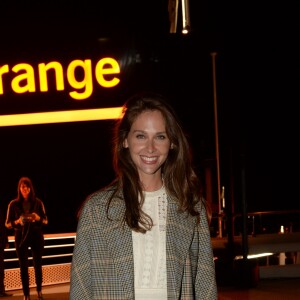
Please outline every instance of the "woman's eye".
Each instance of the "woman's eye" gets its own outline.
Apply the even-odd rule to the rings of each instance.
[[[141,134],[139,134],[135,136],[137,137],[135,138],[139,139],[143,139],[145,136]]]
[[[159,138],[157,139],[163,140],[167,137],[163,135],[160,135],[156,137]]]

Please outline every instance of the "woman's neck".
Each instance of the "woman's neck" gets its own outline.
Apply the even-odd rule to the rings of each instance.
[[[163,181],[163,180],[161,177],[159,178],[158,179],[146,182],[142,182],[142,187],[144,191],[149,192],[156,191],[162,188],[164,184]]]

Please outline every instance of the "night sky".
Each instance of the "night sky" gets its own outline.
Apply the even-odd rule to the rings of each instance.
[[[55,110],[80,109],[98,107],[121,106],[128,96],[142,90],[152,90],[166,95],[178,113],[192,146],[196,169],[205,181],[204,168],[209,165],[215,173],[215,149],[214,106],[212,72],[212,53],[216,52],[216,73],[221,184],[225,186],[226,200],[234,199],[235,211],[241,210],[241,172],[245,169],[247,208],[248,212],[291,209],[300,209],[298,190],[299,170],[298,112],[300,68],[299,55],[299,18],[296,14],[297,9],[289,4],[262,4],[258,1],[234,2],[190,0],[191,35],[183,37],[180,33],[180,8],[177,34],[169,34],[168,1],[153,0],[147,4],[142,1],[110,1],[104,5],[89,1],[76,2],[64,1],[64,5],[52,2],[48,6],[29,2],[16,5],[1,3],[1,33],[0,66],[4,64],[14,65],[21,62],[33,64],[56,60],[66,65],[73,59],[95,58],[113,54],[120,59],[123,73],[120,85],[111,92],[98,87],[87,101],[77,103],[68,96],[68,91],[17,95],[9,91],[9,84],[5,94],[0,96],[0,114]],[[87,195],[110,182],[114,175],[111,164],[111,130],[114,121],[89,122],[5,127],[0,128],[1,148],[0,198],[7,203],[15,197],[18,179],[22,176],[32,177],[38,195],[45,203],[49,219],[48,232],[76,231],[76,211]],[[105,37],[107,41],[103,43],[98,40]]]

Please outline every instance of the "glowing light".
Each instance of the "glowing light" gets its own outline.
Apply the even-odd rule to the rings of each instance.
[[[32,113],[24,114],[0,115],[0,127],[9,126],[29,125],[40,124],[59,123],[68,122],[89,121],[100,120],[117,119],[122,116],[122,107],[113,107],[111,108],[88,109],[82,110],[59,111],[51,112]]]
[[[188,34],[190,31],[190,21],[189,4],[189,0],[182,0],[182,33],[184,34]]]
[[[269,256],[273,255],[273,253],[260,253],[258,254],[252,254],[247,256],[248,259],[250,259],[262,257]],[[235,259],[236,260],[243,259],[243,257],[241,254],[240,256],[236,256]]]
[[[33,93],[37,91],[38,83],[39,83],[41,92],[48,92],[48,77],[54,77],[57,91],[61,91],[65,89],[64,67],[59,62],[53,61],[51,62],[38,64],[37,71],[30,64],[24,63],[17,64],[11,68],[12,73],[10,75],[10,69],[8,64],[0,66],[0,96],[5,94],[5,89],[8,89],[8,85],[11,75],[15,76],[11,81],[11,87],[12,91],[18,94],[29,93]],[[118,63],[114,58],[106,57],[101,59],[93,66],[91,59],[79,60],[77,59],[70,62],[70,63],[67,67],[66,76],[67,82],[74,90],[68,94],[75,100],[84,100],[90,97],[93,92],[93,74],[95,75],[96,81],[101,87],[108,88],[112,88],[119,84],[120,80],[117,76],[119,75],[121,71]],[[76,75],[77,70],[81,70],[83,74],[83,78],[78,79]],[[92,71],[95,66],[95,72]]]

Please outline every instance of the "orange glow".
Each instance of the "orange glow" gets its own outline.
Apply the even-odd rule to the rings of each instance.
[[[58,62],[51,62],[47,64],[41,62],[38,66],[39,71],[40,89],[40,91],[44,92],[48,92],[48,87],[47,72],[52,69],[55,71],[56,83],[56,89],[62,91],[60,90],[64,90],[63,70],[63,69],[62,65]]]
[[[17,76],[12,80],[11,85],[12,89],[17,93],[34,92],[36,91],[34,75],[34,70],[32,66],[28,64],[23,63],[17,65],[12,68],[12,71],[16,73],[22,71],[26,71]],[[21,84],[24,82],[26,84]]]
[[[0,95],[4,93],[3,84],[2,75],[9,72],[9,70],[8,65],[3,65],[5,66],[0,67]]]
[[[76,91],[70,92],[70,95],[73,99],[80,100],[88,98],[91,95],[93,91],[92,76],[92,71],[91,60],[86,59],[88,60],[83,61],[79,60],[75,60],[70,63],[67,70],[67,77],[70,85],[74,88],[78,90],[81,89],[79,90],[85,89],[80,93]],[[84,72],[84,76],[83,80],[79,81],[76,79],[75,72],[78,67],[82,68]]]
[[[113,107],[111,108],[90,109],[82,110],[59,111],[51,112],[32,113],[24,114],[4,115],[0,115],[0,127],[9,126],[29,125],[40,124],[58,123],[69,122],[88,121],[101,120],[116,119],[121,118],[122,114],[122,107]]]
[[[120,68],[118,62],[110,58],[102,58],[97,64],[95,69],[96,77],[97,80],[100,85],[108,88],[116,86],[120,81],[119,79],[115,77],[110,80],[105,79],[105,75],[119,74],[120,72]]]

